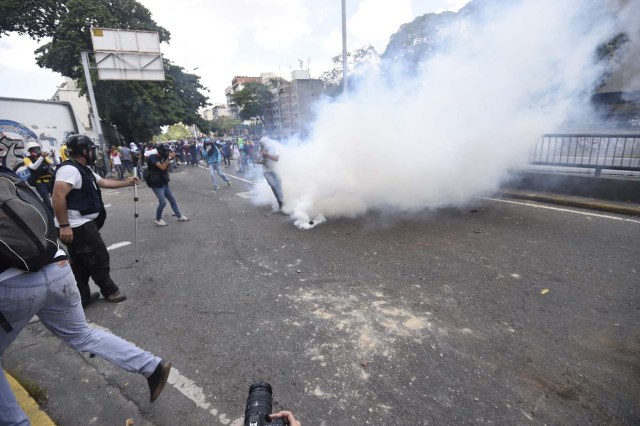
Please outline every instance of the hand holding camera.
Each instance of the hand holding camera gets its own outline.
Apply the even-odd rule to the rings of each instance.
[[[244,426],[283,426],[287,425],[294,426],[301,426],[301,424],[290,411],[281,411],[271,415],[272,407],[272,388],[270,384],[265,382],[259,382],[250,385],[245,411]]]
[[[301,426],[301,423],[296,419],[291,411],[280,411],[280,412],[273,414],[269,415],[271,419],[279,418],[283,418],[288,425],[293,426]]]

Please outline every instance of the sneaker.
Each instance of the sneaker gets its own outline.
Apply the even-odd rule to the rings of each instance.
[[[216,192],[219,190],[219,186],[215,186],[214,189],[215,193]]]
[[[178,221],[185,221],[183,222],[189,221],[189,218],[183,215],[182,214],[179,218],[178,216]]]
[[[114,303],[121,302],[125,300],[126,300],[126,295],[125,295],[118,290],[118,291],[107,296],[105,296],[105,299],[110,302]]]
[[[231,186],[231,182],[232,181],[228,180],[226,182],[229,187]]]
[[[159,226],[167,226],[167,223],[162,219],[158,219],[160,220],[155,220],[155,224]]]
[[[155,369],[151,376],[147,377],[148,384],[150,391],[150,402],[154,402],[159,396],[165,386],[172,366],[171,362],[161,360],[157,367]]]
[[[82,307],[84,308],[88,306],[90,304],[94,302],[99,300],[100,296],[100,293],[98,292],[93,292],[95,293],[91,293],[88,299],[82,300]]]

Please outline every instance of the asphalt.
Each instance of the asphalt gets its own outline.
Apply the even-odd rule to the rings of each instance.
[[[59,388],[48,389],[49,392],[65,392],[65,388],[72,386],[77,389],[78,387],[92,394],[95,400],[101,400],[102,421],[109,418],[109,413],[118,414],[116,418],[121,419],[123,414],[131,413],[131,424],[144,407],[137,406],[129,400],[121,397],[108,378],[101,377],[97,378],[91,376],[96,374],[87,363],[86,371],[77,371],[73,365],[65,361],[70,350],[65,348],[58,340],[44,330],[42,332],[29,336],[29,339],[46,340],[48,345],[57,347],[49,359],[42,359],[42,364],[33,366],[34,371],[46,371],[50,368],[54,368],[59,371],[68,368],[68,375],[71,380],[67,383],[61,383]],[[568,207],[592,210],[608,213],[632,216],[640,216],[640,204],[607,201],[590,198],[565,195],[546,192],[509,189],[504,189],[495,195],[505,199],[517,199]],[[25,410],[34,426],[48,426],[56,424],[38,405],[29,395],[23,386],[13,377],[9,373],[5,372],[9,378],[10,383],[21,406]],[[150,424],[144,421],[135,420],[135,425]],[[26,349],[28,352],[28,345],[23,345]],[[83,355],[86,359],[90,355]]]

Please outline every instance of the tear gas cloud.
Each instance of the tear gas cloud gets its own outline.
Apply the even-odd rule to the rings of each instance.
[[[586,108],[591,93],[603,71],[595,61],[595,48],[621,30],[620,24],[602,1],[566,0],[524,0],[513,2],[496,2],[482,13],[459,19],[451,29],[447,47],[429,58],[412,77],[400,75],[369,75],[345,98],[319,105],[317,119],[305,142],[290,140],[277,147],[280,158],[277,169],[282,181],[286,211],[299,227],[307,228],[319,224],[326,218],[355,217],[371,210],[404,212],[464,205],[475,195],[496,190],[512,169],[526,163],[529,151],[544,133],[556,130],[569,115],[575,116],[578,108]],[[260,204],[274,198],[263,178],[254,191],[254,200]]]

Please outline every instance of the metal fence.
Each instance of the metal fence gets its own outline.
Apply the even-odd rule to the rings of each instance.
[[[595,169],[596,176],[600,174],[603,169],[613,170],[636,171],[640,172],[640,134],[545,134],[533,150],[531,157],[531,163],[537,165],[543,165],[586,168]]]

